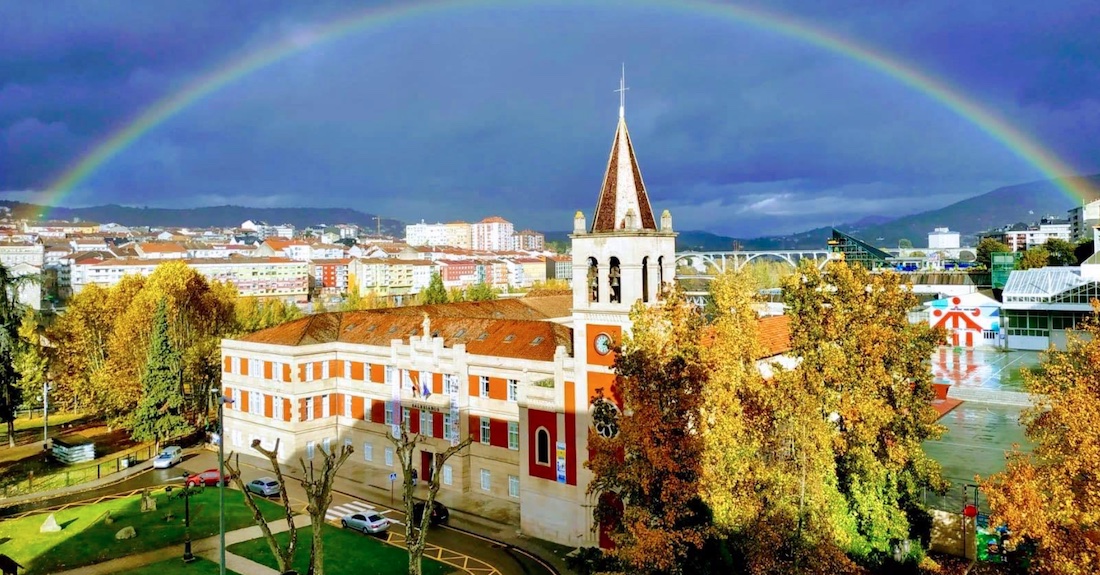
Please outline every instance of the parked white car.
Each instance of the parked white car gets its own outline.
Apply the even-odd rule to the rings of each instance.
[[[342,527],[361,531],[366,534],[379,534],[389,529],[391,523],[390,520],[375,512],[367,512],[363,513],[356,513],[343,516],[341,520]]]
[[[182,460],[182,448],[177,446],[170,446],[163,449],[161,453],[157,455],[153,462],[153,468],[160,469],[169,468],[181,462]]]

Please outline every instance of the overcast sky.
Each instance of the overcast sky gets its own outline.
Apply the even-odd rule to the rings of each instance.
[[[675,7],[639,7],[626,3],[502,3],[436,11],[327,42],[311,43],[310,29],[363,10],[363,2],[0,0],[0,199],[32,199],[98,143],[155,103],[238,57],[291,38],[307,48],[229,84],[152,129],[93,173],[61,203],[73,207],[108,203],[168,207],[232,204],[251,206],[346,206],[407,221],[475,220],[496,213],[524,228],[567,231],[578,208],[591,217],[617,119],[619,68],[627,63],[627,121],[655,211],[671,209],[677,229],[701,229],[741,237],[792,232],[873,215],[898,215],[931,209],[1005,185],[1045,177],[1005,146],[932,99],[859,62],[765,30]],[[961,2],[956,0],[787,0],[767,4],[774,13],[794,17],[893,56],[954,87],[1047,147],[1082,174],[1100,172],[1100,6],[1096,0]]]

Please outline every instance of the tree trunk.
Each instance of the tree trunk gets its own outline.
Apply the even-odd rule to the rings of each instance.
[[[15,438],[14,419],[7,422],[9,445],[9,447],[15,447]]]

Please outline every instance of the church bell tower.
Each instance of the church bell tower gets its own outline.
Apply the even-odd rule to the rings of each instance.
[[[597,432],[592,420],[593,400],[599,393],[618,409],[623,408],[614,386],[614,350],[631,327],[629,312],[637,302],[653,305],[661,300],[675,273],[675,236],[670,213],[665,210],[657,222],[645,188],[625,120],[625,72],[619,87],[620,100],[619,117],[602,185],[590,226],[582,212],[576,212],[571,236],[573,275],[572,284],[575,373],[578,380],[573,398],[566,398],[577,415],[575,422],[578,451],[585,453],[589,433]],[[596,502],[584,493],[592,474],[578,464],[577,501],[586,501],[577,523],[592,527],[591,507]],[[588,542],[605,546],[604,536]],[[601,405],[605,412],[611,405]]]

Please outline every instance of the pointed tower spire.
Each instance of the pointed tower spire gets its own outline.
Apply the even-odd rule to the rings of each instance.
[[[625,63],[622,69],[619,89],[615,90],[620,96],[619,119],[601,192],[593,219],[592,232],[606,232],[624,230],[657,230],[656,223],[630,139],[625,120],[625,91],[629,89],[625,84]]]

